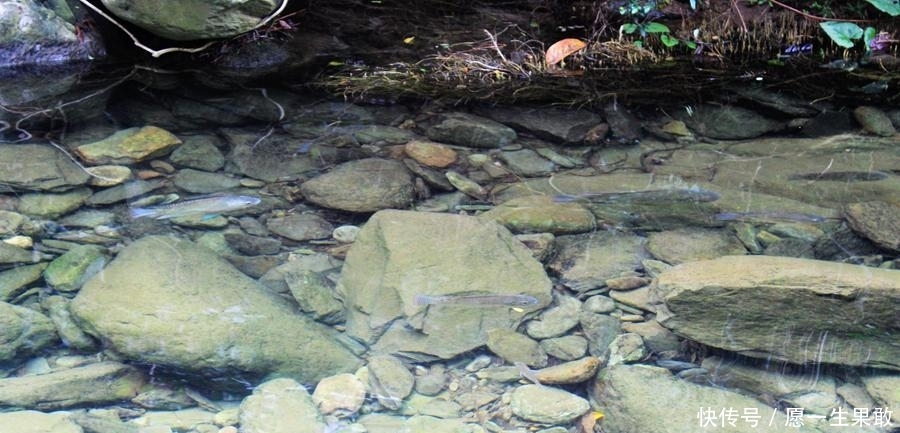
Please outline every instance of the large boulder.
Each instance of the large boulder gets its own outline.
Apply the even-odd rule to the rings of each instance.
[[[391,210],[384,210],[373,215],[360,232],[348,253],[337,289],[344,299],[348,334],[373,346],[375,352],[404,354],[424,359],[449,358],[484,345],[487,341],[487,331],[497,328],[514,329],[533,312],[547,305],[551,299],[551,283],[539,262],[533,258],[529,250],[500,225],[468,216]],[[533,305],[506,304],[501,298],[487,298],[497,301],[470,305],[460,296],[483,295],[492,296],[525,295],[538,299]],[[448,296],[446,303],[427,305],[421,296],[432,297]]]
[[[28,0],[1,0],[0,5],[0,68],[28,65],[50,66],[94,59],[103,55],[103,48],[90,34],[79,32],[74,25],[75,17],[66,2],[48,2]]]
[[[723,389],[700,385],[677,379],[666,369],[651,366],[618,364],[600,371],[590,391],[590,395],[599,411],[605,415],[600,424],[604,432],[611,433],[690,433],[699,431],[756,432],[840,432],[842,428],[814,424],[815,419],[804,419],[805,425],[789,427],[787,415],[750,397]]]
[[[900,348],[895,337],[900,331],[900,271],[814,260],[768,256],[725,256],[717,259],[684,263],[663,273],[658,278],[659,296],[666,302],[658,311],[659,323],[678,334],[707,345],[767,360],[780,360],[798,364],[821,363],[900,370]]]
[[[90,176],[82,170],[64,154],[53,147],[34,144],[22,144],[20,145],[0,145],[0,191],[21,190],[48,191],[57,191],[68,190],[86,183]]]
[[[279,2],[272,0],[245,0],[241,1],[219,0],[102,0],[103,5],[115,15],[152,33],[173,40],[213,39],[231,37],[252,30],[267,16],[276,10]]]
[[[359,365],[358,359],[335,340],[325,327],[305,317],[211,251],[187,240],[161,236],[153,236],[140,239],[127,247],[101,272],[87,282],[71,304],[72,313],[87,332],[102,340],[108,348],[128,360],[164,366],[208,376],[220,376],[239,373],[282,375],[307,383],[335,374],[352,371]]]
[[[33,354],[59,340],[52,321],[46,316],[34,310],[0,301],[0,363]]]

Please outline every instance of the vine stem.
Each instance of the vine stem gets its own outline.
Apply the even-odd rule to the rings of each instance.
[[[850,19],[846,19],[838,18],[832,19],[818,16],[807,13],[787,5],[777,0],[769,0],[770,2],[775,4],[781,7],[801,15],[809,19],[816,21],[838,21],[860,23],[870,23],[874,20]]]

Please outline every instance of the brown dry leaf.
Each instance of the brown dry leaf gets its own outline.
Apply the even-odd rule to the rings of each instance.
[[[579,39],[571,38],[567,38],[558,41],[550,46],[545,53],[545,61],[548,66],[557,64],[570,55],[582,49],[586,46],[586,43]]]

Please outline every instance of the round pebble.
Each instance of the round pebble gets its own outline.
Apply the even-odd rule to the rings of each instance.
[[[361,228],[351,225],[343,225],[345,226],[340,226],[334,229],[332,233],[332,237],[337,241],[343,243],[350,243],[354,242]]]

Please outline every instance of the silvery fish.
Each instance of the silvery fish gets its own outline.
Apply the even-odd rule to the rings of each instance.
[[[212,215],[245,208],[259,204],[261,200],[257,197],[238,195],[216,195],[184,200],[166,205],[142,208],[143,207],[130,208],[130,214],[133,219],[147,217],[155,219],[166,219],[202,215]]]
[[[759,212],[727,212],[719,213],[714,216],[716,220],[725,221],[768,220],[819,223],[824,222],[829,218],[817,215],[802,213],[771,211],[761,211]]]
[[[720,196],[716,192],[702,189],[698,187],[691,187],[689,188],[666,188],[650,190],[593,193],[589,193],[574,195],[559,195],[552,198],[556,202],[574,202],[578,201],[597,202],[637,202],[660,201],[674,201],[687,200],[699,202],[709,202],[718,200]]]
[[[533,305],[538,302],[537,298],[527,295],[516,294],[504,295],[425,295],[419,294],[414,297],[414,303],[418,305],[452,304],[459,305],[503,305],[512,306]]]

